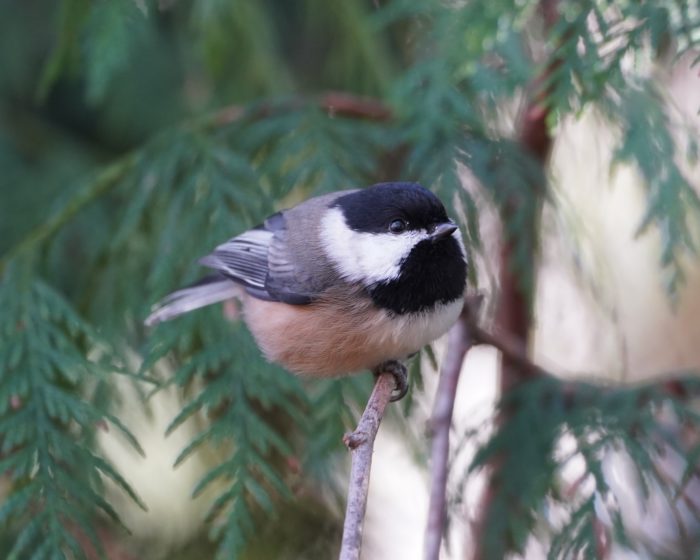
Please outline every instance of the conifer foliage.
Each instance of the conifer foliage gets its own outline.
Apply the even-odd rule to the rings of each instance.
[[[256,549],[255,530],[273,524],[281,504],[297,501],[288,464],[299,462],[310,486],[334,487],[329,468],[342,452],[341,434],[353,424],[357,404],[365,401],[371,380],[361,377],[324,382],[300,380],[264,362],[244,326],[218,309],[207,309],[146,331],[142,323],[153,301],[199,276],[196,259],[225,239],[259,223],[266,215],[311,195],[393,179],[422,181],[465,217],[464,237],[471,255],[482,250],[476,205],[459,180],[463,168],[470,170],[493,205],[508,212],[506,237],[514,244],[510,266],[533,279],[538,243],[538,218],[542,204],[555,204],[548,191],[546,168],[504,124],[504,113],[520,98],[540,99],[551,135],[562,119],[594,105],[620,131],[615,160],[636,165],[645,181],[646,211],[639,233],[655,228],[662,238],[661,270],[671,297],[683,282],[683,260],[696,253],[693,224],[700,216],[700,200],[678,163],[697,160],[697,129],[675,121],[648,67],[661,60],[676,60],[697,48],[700,37],[700,7],[697,1],[553,0],[345,0],[341,2],[264,0],[37,0],[0,3],[0,519],[0,557],[21,559],[97,557],[107,555],[97,526],[127,534],[104,488],[107,479],[138,505],[146,508],[122,474],[100,455],[95,431],[111,425],[137,450],[146,454],[120,417],[114,377],[127,376],[147,394],[164,385],[177,385],[185,401],[167,431],[175,431],[188,419],[197,420],[200,432],[180,454],[177,464],[206,449],[217,457],[191,493],[213,495],[208,521],[216,558],[242,558]],[[569,508],[569,523],[551,529],[551,558],[595,557],[599,537],[596,501],[612,493],[602,473],[603,449],[620,444],[635,459],[642,481],[655,478],[658,430],[654,411],[669,406],[680,423],[697,424],[697,417],[684,402],[696,386],[684,379],[671,397],[659,386],[614,391],[581,384],[571,399],[571,387],[547,376],[503,397],[509,418],[486,436],[471,471],[496,461],[521,474],[515,487],[496,485],[485,538],[489,559],[522,550],[547,500],[557,500],[557,474],[565,461],[556,456],[557,443],[564,434],[573,435],[597,489]],[[634,551],[645,548],[626,533],[622,517],[612,507],[611,538]],[[280,549],[301,558],[305,544],[278,542]],[[657,480],[673,501],[684,488]],[[684,154],[671,134],[673,128],[687,132]],[[166,362],[171,372],[166,379],[154,374],[155,365]],[[692,465],[698,450],[674,446]],[[551,22],[540,15],[543,3],[555,11]],[[530,298],[534,281],[520,287]],[[524,452],[508,453],[530,441]]]
[[[76,530],[85,533],[97,550],[103,549],[94,529],[96,513],[102,512],[120,524],[119,517],[103,496],[101,477],[111,479],[143,507],[141,501],[121,475],[107,462],[91,450],[95,428],[107,422],[115,425],[137,450],[142,453],[138,443],[117,417],[99,407],[95,397],[109,375],[119,371],[118,362],[105,341],[101,340],[92,327],[77,316],[71,305],[49,286],[38,279],[27,281],[26,271],[6,271],[0,291],[0,304],[3,308],[0,377],[0,394],[2,398],[2,446],[1,473],[17,486],[0,507],[0,519],[16,530],[16,537],[5,554],[7,558],[56,558],[68,553],[80,557],[84,551],[76,537]],[[93,397],[83,394],[87,387],[92,387]]]

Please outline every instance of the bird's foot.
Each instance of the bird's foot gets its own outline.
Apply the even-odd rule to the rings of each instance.
[[[408,375],[406,367],[402,363],[395,360],[391,360],[378,365],[373,371],[375,378],[384,373],[389,373],[394,377],[396,385],[394,392],[389,402],[395,402],[402,399],[408,393]]]

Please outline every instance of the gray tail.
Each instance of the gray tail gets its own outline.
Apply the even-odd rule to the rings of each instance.
[[[219,274],[215,274],[203,278],[194,284],[170,294],[154,306],[152,313],[145,320],[146,326],[152,326],[158,323],[169,320],[184,313],[240,295],[242,288],[228,278]]]

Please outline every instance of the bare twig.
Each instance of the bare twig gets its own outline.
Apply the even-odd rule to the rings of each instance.
[[[449,332],[447,353],[442,365],[430,426],[432,434],[431,465],[431,481],[430,500],[425,537],[425,550],[424,559],[429,560],[438,560],[443,531],[446,523],[446,489],[448,472],[449,438],[455,399],[459,378],[465,356],[473,344],[470,328],[470,316],[475,314],[468,304],[464,307],[461,317]]]
[[[362,541],[362,530],[366,507],[374,441],[385,409],[391,397],[396,384],[393,374],[389,371],[378,372],[374,388],[355,431],[344,436],[344,443],[352,453],[352,461],[342,542],[339,560],[355,560],[359,559]]]

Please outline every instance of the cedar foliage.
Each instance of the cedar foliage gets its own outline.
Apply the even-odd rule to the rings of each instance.
[[[95,430],[107,422],[117,427],[138,450],[138,443],[109,407],[111,376],[128,375],[145,384],[177,384],[188,400],[168,430],[195,416],[203,422],[200,434],[181,452],[178,463],[208,445],[222,456],[192,492],[214,488],[209,531],[219,559],[242,557],[263,517],[270,518],[292,495],[285,460],[301,456],[307,476],[330,486],[328,471],[341,447],[340,436],[354,421],[353,404],[365,400],[370,381],[363,377],[327,382],[301,381],[264,362],[244,328],[225,319],[219,309],[204,310],[147,332],[141,322],[154,300],[197,277],[196,259],[222,240],[257,223],[274,210],[314,194],[396,178],[420,181],[463,210],[468,251],[481,251],[476,205],[459,183],[459,166],[467,166],[496,205],[520,201],[506,226],[516,243],[512,267],[532,271],[538,241],[529,234],[542,194],[546,170],[500,127],[502,107],[526,93],[545,92],[550,125],[593,104],[621,130],[616,160],[634,164],[646,180],[647,210],[639,234],[656,227],[664,244],[660,266],[671,296],[683,280],[682,260],[696,251],[691,227],[700,212],[699,198],[675,163],[682,157],[697,158],[697,138],[691,138],[689,153],[680,155],[670,133],[674,123],[652,78],[628,69],[624,62],[683,55],[700,41],[699,3],[676,0],[560,0],[558,22],[546,32],[533,0],[410,1],[216,0],[181,2],[145,0],[37,0],[0,4],[0,192],[0,474],[10,485],[0,508],[2,556],[10,558],[83,558],[88,543],[104,554],[97,531],[106,517],[121,522],[102,489],[105,476],[140,504],[126,480],[95,449]],[[570,523],[553,530],[550,558],[595,557],[594,498],[611,493],[601,472],[602,450],[619,443],[635,458],[642,481],[653,478],[657,407],[669,402],[679,419],[696,425],[697,415],[657,387],[609,391],[589,385],[582,399],[568,399],[559,381],[547,378],[525,386],[502,404],[517,412],[484,442],[471,467],[477,469],[516,444],[522,452],[506,472],[522,473],[502,488],[498,520],[485,535],[494,558],[522,549],[547,499],[557,498],[557,474],[564,463],[554,448],[563,433],[574,434],[597,490],[570,508]],[[361,98],[359,111],[334,110],[324,93],[332,89],[378,99],[385,109],[372,112]],[[643,549],[613,510],[614,539],[630,549]],[[166,357],[174,367],[171,379],[152,380],[151,367]],[[552,59],[558,60],[544,84],[535,80]],[[144,365],[136,369],[126,356],[139,353]],[[677,447],[693,461],[698,452]]]

